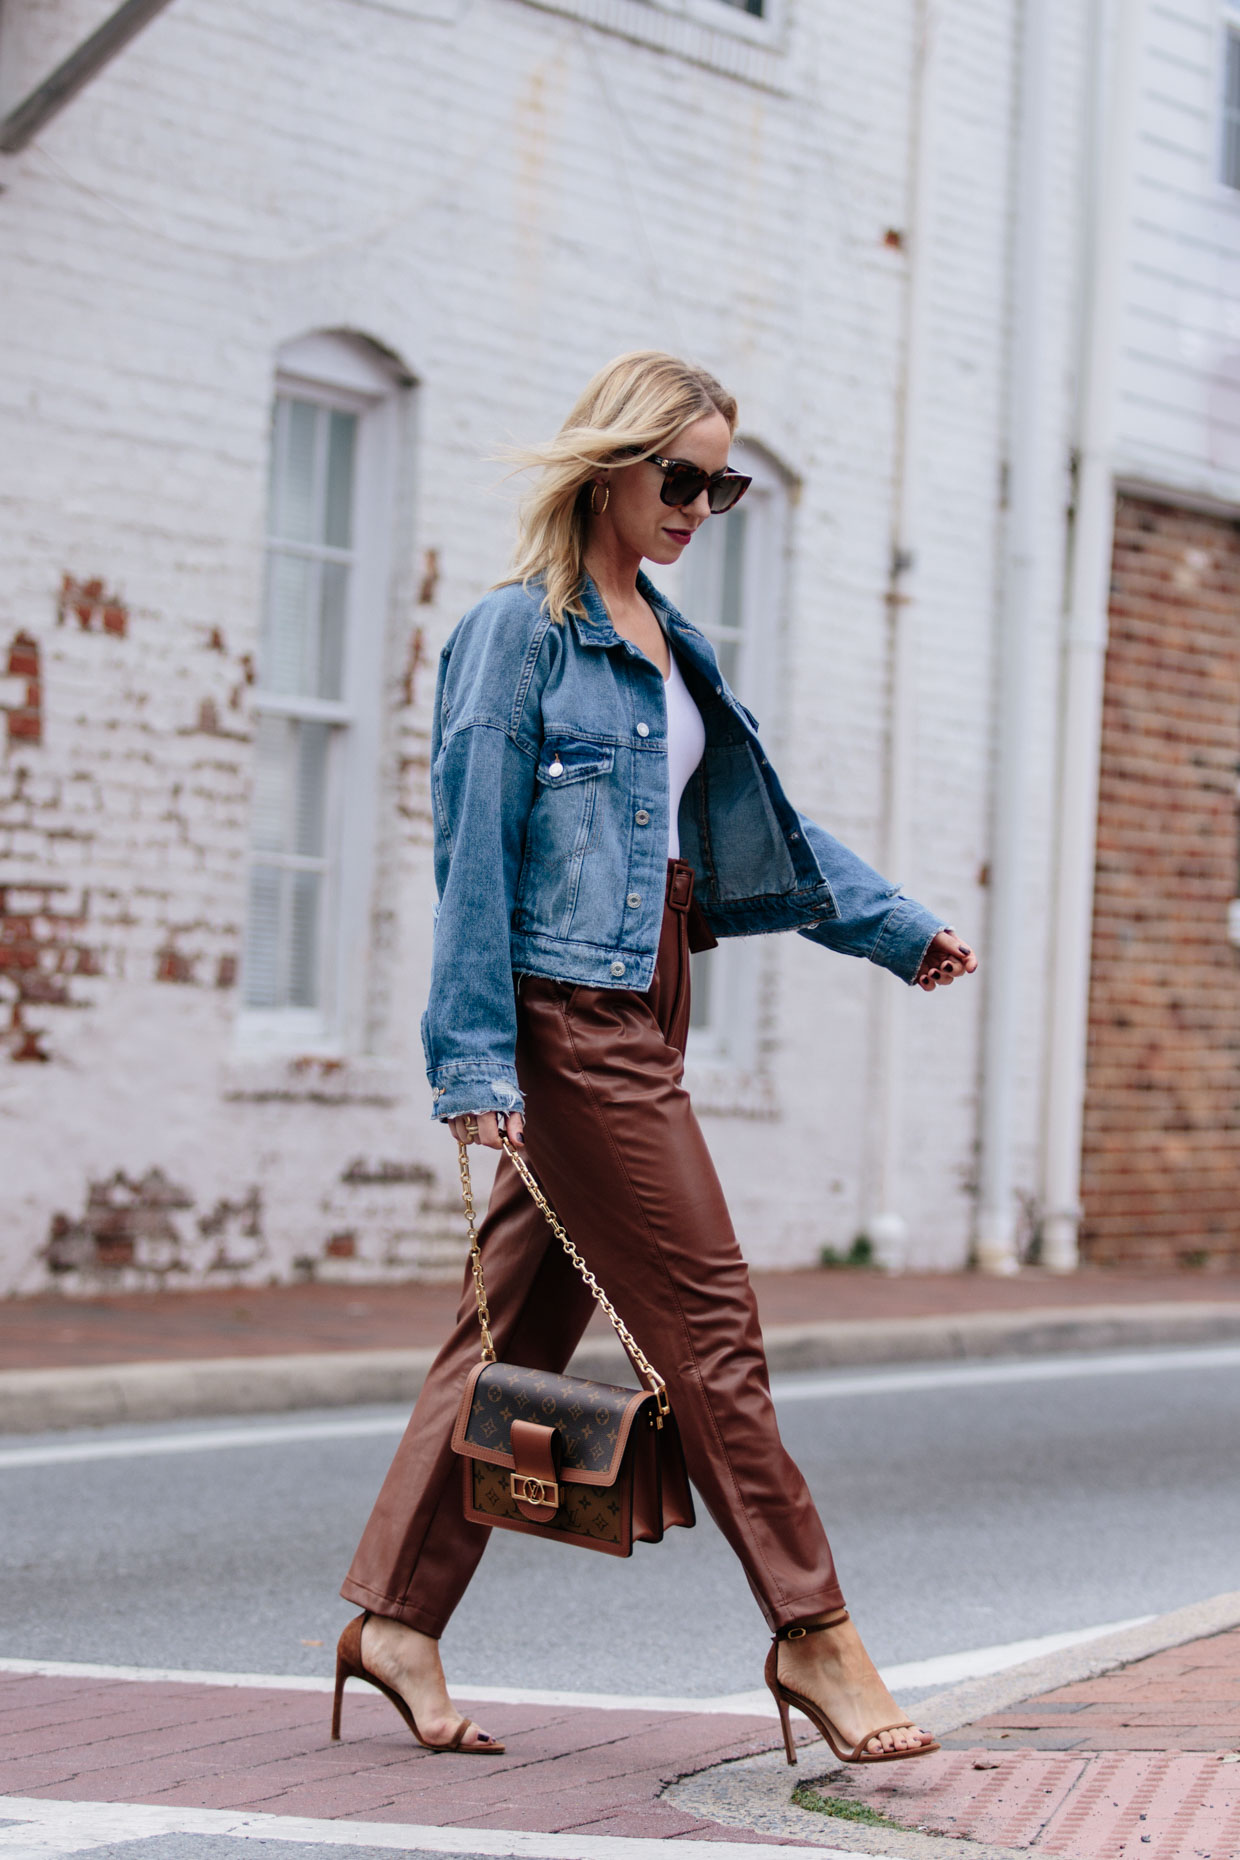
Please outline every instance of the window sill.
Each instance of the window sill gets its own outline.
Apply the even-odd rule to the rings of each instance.
[[[782,94],[790,93],[783,0],[770,0],[772,17],[757,18],[718,0],[520,0],[523,4],[580,20],[605,33],[676,56],[742,82]]]
[[[396,1061],[363,1055],[348,1058],[320,1052],[240,1053],[225,1062],[220,1077],[221,1096],[230,1101],[263,1102],[295,1101],[328,1104],[397,1104],[409,1095],[408,1069]]]
[[[685,1084],[698,1114],[741,1117],[772,1122],[782,1114],[773,1080],[769,1074],[729,1064],[723,1061],[704,1058],[685,1062]]]

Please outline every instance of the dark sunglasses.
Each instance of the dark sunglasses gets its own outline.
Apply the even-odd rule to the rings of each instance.
[[[709,509],[712,514],[721,514],[733,508],[752,483],[752,478],[727,467],[713,474],[687,462],[655,456],[648,461],[663,471],[664,479],[660,494],[662,503],[674,507],[682,507],[693,503],[703,491],[707,492]]]

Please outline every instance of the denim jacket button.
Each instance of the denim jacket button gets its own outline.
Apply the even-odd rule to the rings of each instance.
[[[647,810],[643,809],[638,809],[635,814],[634,818],[636,824],[643,826],[649,823],[650,816]]]
[[[645,722],[641,722],[636,725],[637,734],[643,738],[649,736],[649,727]]]
[[[562,762],[557,757],[549,766],[547,772],[549,777],[558,777],[562,775],[564,771]]]
[[[610,971],[613,977],[621,977],[625,972],[626,964],[622,961],[618,960],[612,962]]]
[[[631,909],[635,909],[640,907],[642,901],[641,894],[633,892],[627,895],[626,901],[627,907]]]

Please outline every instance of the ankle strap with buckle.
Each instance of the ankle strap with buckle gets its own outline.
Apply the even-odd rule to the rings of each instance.
[[[775,1641],[798,1641],[810,1634],[838,1626],[850,1618],[848,1610],[843,1609],[825,1621],[814,1623],[796,1623],[787,1625],[777,1630],[773,1637]]]

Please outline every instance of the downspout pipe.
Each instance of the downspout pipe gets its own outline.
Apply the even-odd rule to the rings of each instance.
[[[926,228],[928,200],[933,194],[936,145],[932,129],[936,36],[936,0],[915,0],[915,30],[904,242],[907,262],[901,376],[897,398],[890,555],[887,592],[887,718],[881,866],[897,883],[905,882],[911,846],[916,720],[914,631],[919,585],[919,474],[924,468],[925,387],[928,370],[930,334]],[[892,1270],[903,1266],[909,1229],[901,1205],[907,999],[886,973],[872,976],[873,1115],[865,1228],[880,1262]]]
[[[1052,988],[1050,993],[1043,1185],[1042,1264],[1053,1271],[1070,1272],[1078,1264],[1081,1153],[1086,1062],[1101,728],[1115,498],[1114,461],[1118,365],[1129,252],[1145,0],[1095,0],[1095,28],[1099,79],[1095,112],[1093,209],[1079,375],[1077,436],[1078,468],[1062,666],[1061,735],[1054,897]]]
[[[1057,10],[1050,0],[1024,0],[1017,51],[1019,83],[1012,203],[1006,464],[1007,509],[1001,577],[996,660],[994,785],[989,854],[990,894],[985,956],[986,1010],[983,1029],[979,1122],[979,1195],[974,1251],[980,1271],[1008,1275],[1019,1269],[1015,1171],[1015,1125],[1028,987],[1030,749],[1035,725],[1035,656],[1040,592],[1039,559],[1048,489],[1049,426],[1056,413],[1047,362],[1053,131],[1053,66]]]
[[[32,91],[0,121],[0,153],[13,154],[22,151],[58,113],[110,63],[114,57],[168,5],[171,0],[125,0]]]

